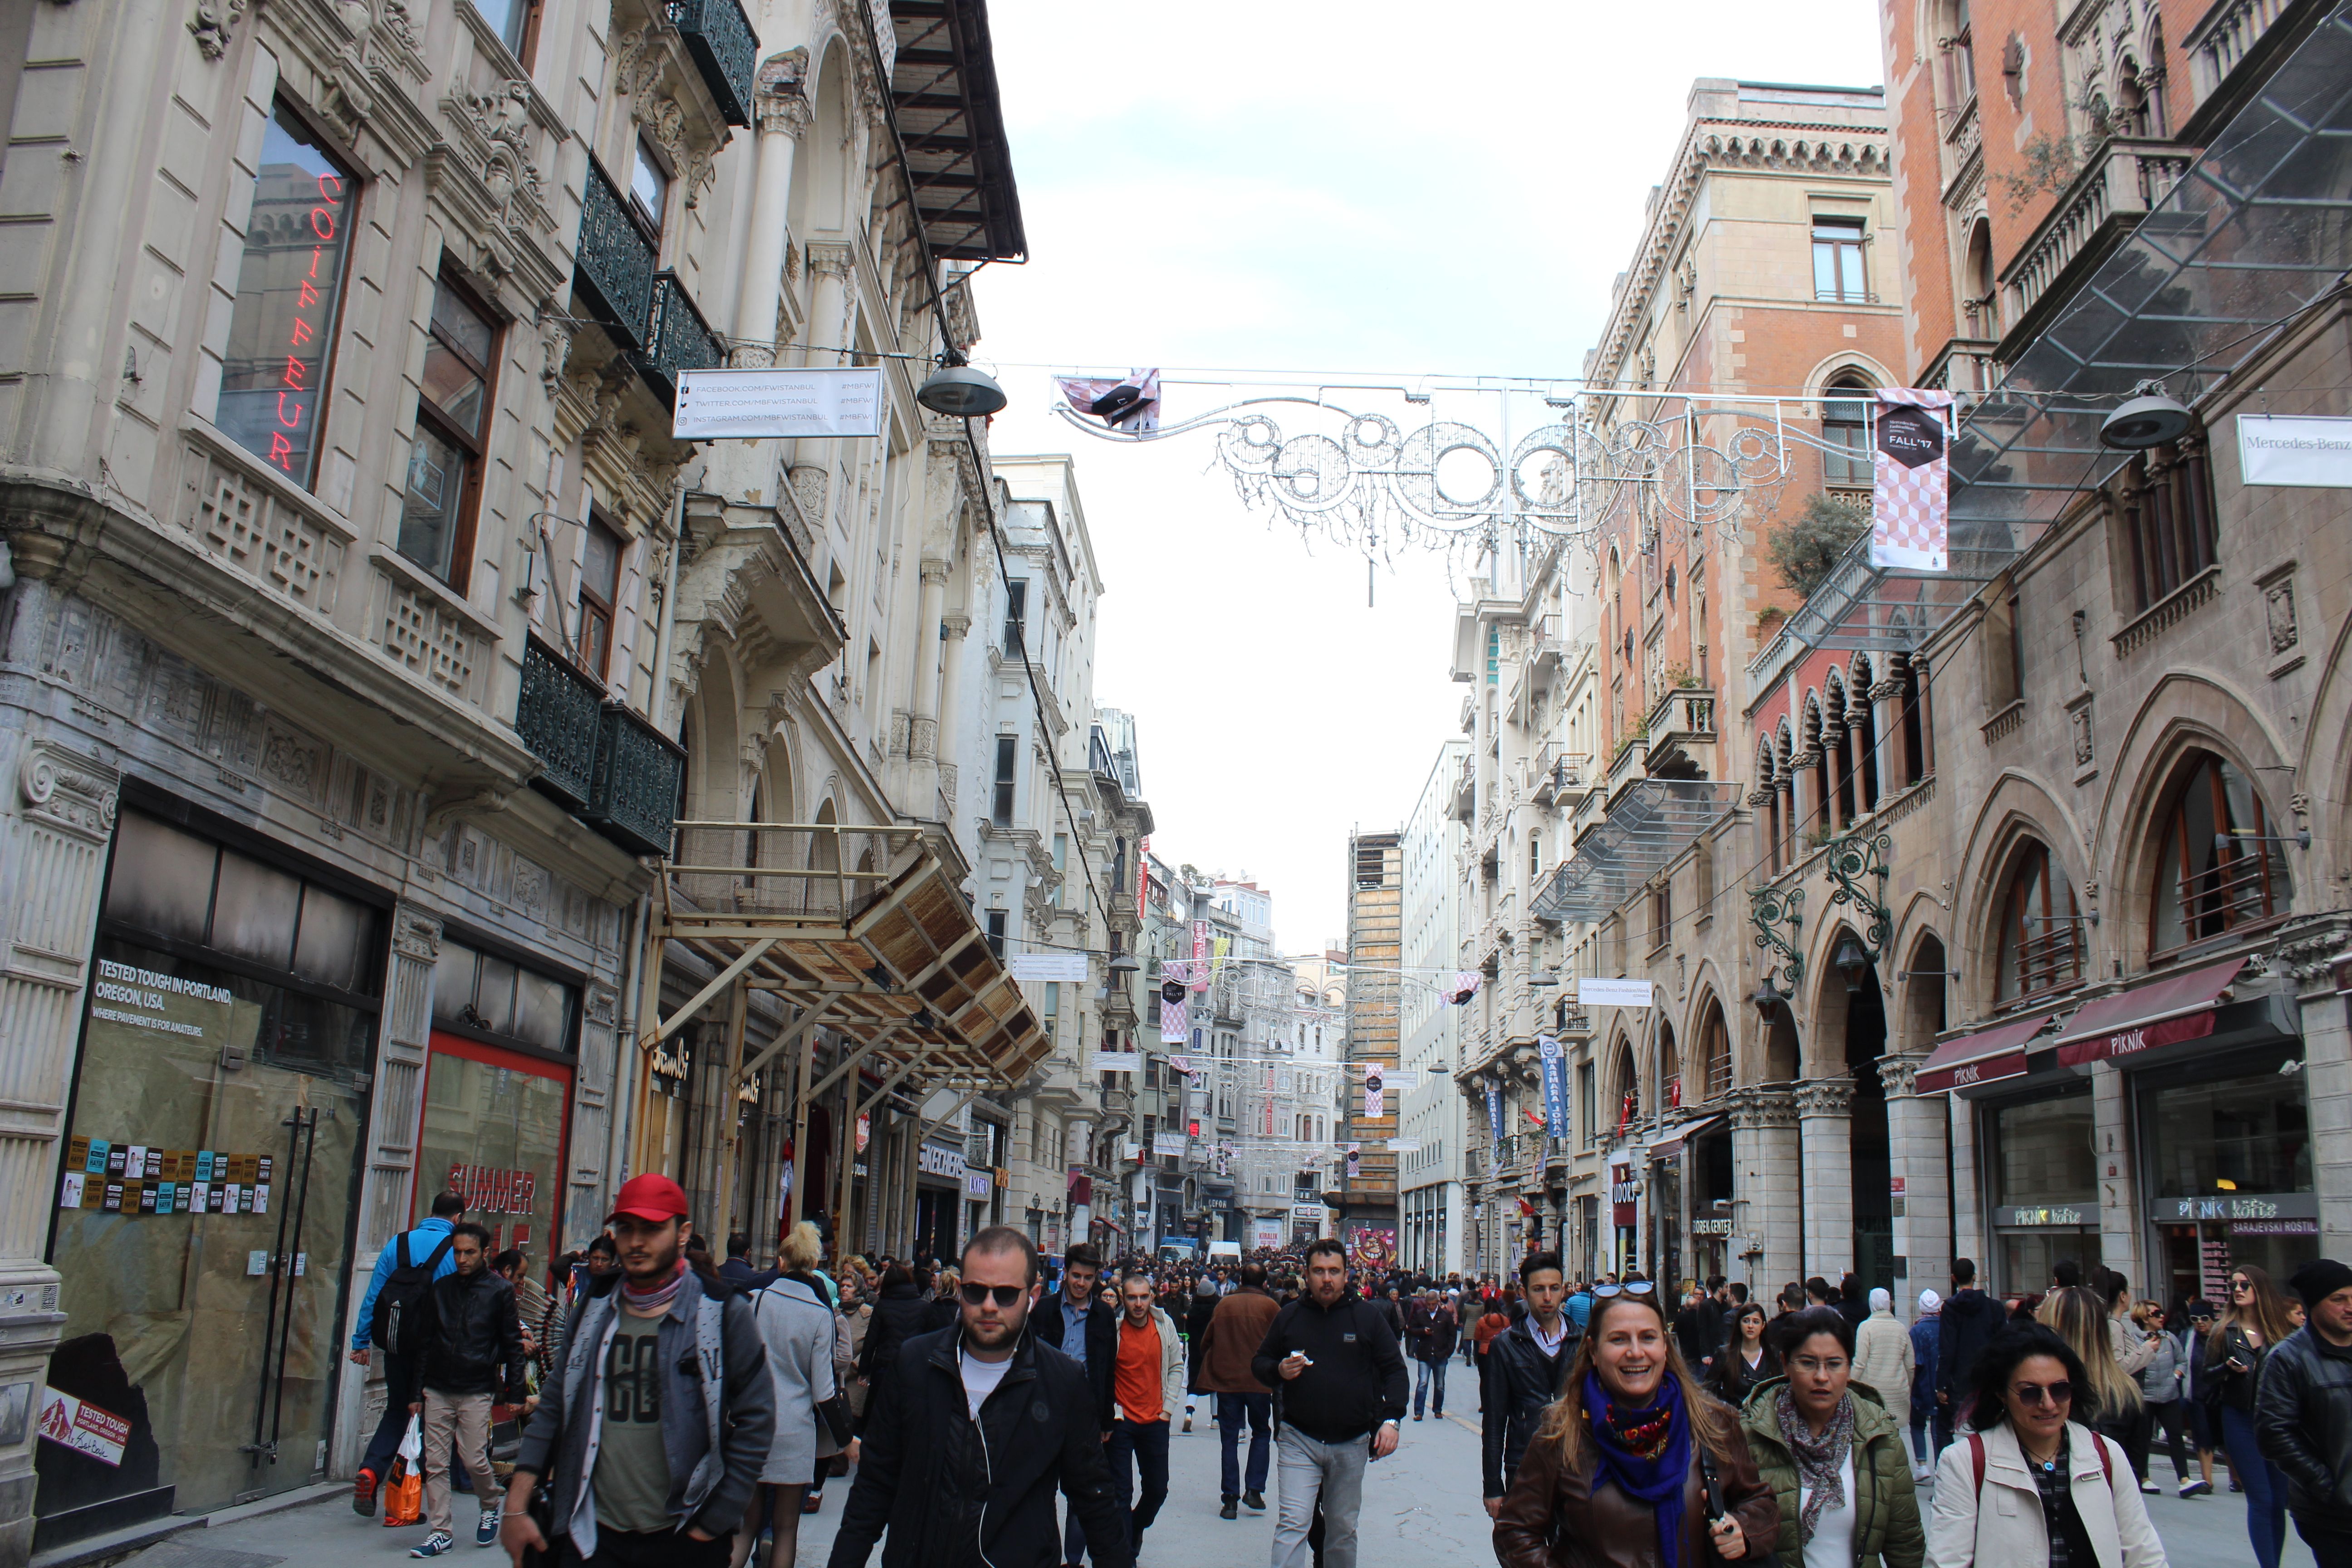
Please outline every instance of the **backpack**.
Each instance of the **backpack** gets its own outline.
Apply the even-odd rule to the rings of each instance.
[[[421,1263],[411,1260],[409,1247],[410,1233],[404,1232],[395,1238],[395,1267],[376,1296],[371,1329],[371,1342],[388,1354],[406,1356],[417,1350],[425,1297],[442,1261],[452,1247],[454,1237],[446,1235]]]

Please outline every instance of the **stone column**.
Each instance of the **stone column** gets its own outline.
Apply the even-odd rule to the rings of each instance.
[[[1904,1185],[1894,1200],[1894,1250],[1905,1262],[1899,1278],[1906,1290],[1896,1293],[1896,1315],[1907,1321],[1916,1315],[1916,1291],[1928,1286],[1945,1292],[1951,1256],[1950,1196],[1945,1154],[1945,1110],[1938,1098],[1917,1095],[1914,1077],[1926,1054],[1885,1056],[1876,1064],[1886,1093],[1892,1173]]]
[[[1854,1087],[1848,1078],[1806,1079],[1796,1086],[1795,1101],[1801,1136],[1805,1274],[1822,1274],[1833,1282],[1853,1266],[1851,1142],[1851,1107]]]
[[[777,74],[777,67],[790,63],[782,56],[762,64],[755,110],[757,127],[755,185],[747,229],[743,270],[737,298],[733,335],[739,342],[730,362],[739,368],[764,368],[773,363],[788,234],[788,210],[797,144],[814,116],[795,78],[788,82]]]
[[[960,804],[961,693],[964,640],[971,626],[970,615],[954,611],[940,617],[940,674],[936,751],[940,764],[939,788],[944,809],[951,819]]]
[[[2148,1294],[2148,1269],[2144,1247],[2143,1206],[2139,1195],[2130,1099],[2124,1076],[2113,1060],[2095,1063],[2092,1073],[2095,1121],[2094,1134],[2100,1208],[2101,1262],[2122,1274],[2143,1294]]]
[[[1902,771],[1901,698],[1904,683],[1897,678],[1874,683],[1869,691],[1874,712],[1874,761],[1882,799],[1905,784]],[[1890,662],[1902,656],[1889,655]]]
[[[1979,1285],[1988,1284],[1992,1265],[1987,1252],[1990,1238],[1981,1204],[1981,1185],[1978,1173],[1978,1154],[1974,1135],[1976,1121],[1973,1106],[1956,1093],[1946,1095],[1950,1142],[1952,1250],[1956,1256],[1971,1258],[1978,1266]]]
[[[942,672],[935,660],[941,647],[940,628],[949,563],[942,559],[926,556],[919,563],[920,587],[908,753],[911,760],[936,759],[939,754],[939,718]]]
[[[1731,1096],[1735,1166],[1735,1238],[1752,1241],[1763,1248],[1760,1258],[1730,1260],[1747,1266],[1750,1292],[1768,1299],[1791,1274],[1802,1278],[1802,1237],[1801,1232],[1799,1129],[1794,1094],[1789,1086],[1777,1083],[1735,1090]]]
[[[1817,782],[1815,769],[1818,753],[1809,749],[1793,753],[1790,762],[1790,821],[1787,828],[1791,861],[1801,858],[1807,846],[1806,837],[1815,826],[1815,803],[1813,795]]]
[[[1846,752],[1846,727],[1841,723],[1824,722],[1819,743],[1822,771],[1827,773],[1825,793],[1822,806],[1824,820],[1831,834],[1841,832],[1846,825],[1840,807],[1838,783],[1840,764]]]
[[[2352,1100],[2352,1037],[2347,1037],[2347,1006],[2334,991],[2330,971],[2304,983],[2319,988],[2299,997],[2299,1013],[2305,1047],[2305,1088],[2309,1122],[2314,1131],[2314,1176],[2320,1206],[2320,1229],[2316,1256],[2341,1258],[2352,1256],[2352,1119],[2347,1119],[2347,1100]]]
[[[6,930],[5,967],[0,973],[0,1387],[25,1386],[36,1415],[49,1361],[62,1331],[58,1273],[44,1260],[58,1168],[96,921],[116,811],[120,775],[114,767],[61,741],[31,739],[21,729],[9,734],[15,784],[0,828],[0,923]],[[27,1419],[16,1441],[0,1449],[0,1563],[21,1564],[29,1558],[33,1528],[35,1429]],[[17,638],[38,637],[46,621],[39,585],[29,584],[17,607]]]

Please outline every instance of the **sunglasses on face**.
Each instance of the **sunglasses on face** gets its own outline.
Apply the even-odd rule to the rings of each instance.
[[[2230,1281],[2231,1289],[2234,1291],[2240,1291],[2252,1290],[2251,1281],[2242,1279]]]
[[[965,1281],[960,1288],[960,1296],[964,1304],[974,1307],[983,1306],[992,1297],[1000,1310],[1011,1310],[1027,1292],[1027,1287],[1003,1285],[992,1287]]]
[[[2013,1384],[2011,1390],[2013,1398],[2025,1405],[2039,1406],[2046,1403],[2056,1407],[2071,1404],[2072,1386],[2070,1382],[2062,1380],[2045,1385],[2028,1383]]]
[[[1650,1295],[1654,1290],[1654,1283],[1647,1281],[1635,1281],[1621,1285],[1606,1284],[1594,1287],[1591,1293],[1596,1297],[1605,1299],[1622,1294],[1643,1296]]]

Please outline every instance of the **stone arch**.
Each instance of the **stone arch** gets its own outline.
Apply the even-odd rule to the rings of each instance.
[[[1728,1013],[1712,984],[1696,992],[1696,1002],[1692,1013],[1692,1050],[1685,1070],[1684,1104],[1703,1104],[1717,1100],[1733,1087],[1733,1043]]]
[[[803,236],[840,234],[848,223],[855,134],[853,71],[847,43],[835,32],[820,47],[807,98],[814,116],[804,142],[805,178],[796,178],[790,205],[792,232]]]
[[[1613,1034],[1603,1059],[1602,1091],[1603,1100],[1595,1121],[1605,1135],[1628,1121],[1625,1110],[1627,1094],[1633,1095],[1633,1119],[1638,1120],[1643,1108],[1635,1049],[1632,1037],[1622,1026]]]
[[[1832,387],[1841,382],[1858,383],[1866,390],[1897,384],[1898,380],[1886,367],[1869,356],[1847,350],[1824,357],[1808,372],[1802,382],[1808,397],[1817,402],[1821,401]]]
[[[699,677],[688,700],[687,731],[690,740],[686,773],[686,805],[688,820],[735,822],[744,820],[750,771],[745,759],[741,722],[745,679],[732,647],[722,640],[705,648]]]
[[[1914,1054],[1927,1052],[1948,1027],[1950,1010],[1949,955],[1941,936],[1933,929],[1923,928],[1911,934],[1906,952],[1909,955],[1902,969],[1904,978],[1898,981],[1898,1008],[1889,1021],[1889,1052]]]
[[[1654,1025],[1651,1051],[1653,1066],[1653,1091],[1648,1102],[1662,1113],[1679,1102],[1676,1080],[1680,1078],[1683,1068],[1680,1041],[1672,1022],[1661,1011]]]

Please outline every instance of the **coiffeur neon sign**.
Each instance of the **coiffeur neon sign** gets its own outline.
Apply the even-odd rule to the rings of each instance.
[[[316,175],[319,201],[309,209],[305,218],[315,241],[310,247],[308,271],[299,281],[276,405],[277,427],[271,431],[268,459],[289,474],[302,477],[297,458],[307,459],[316,418],[317,378],[325,367],[325,332],[339,274],[344,180],[331,172]],[[289,432],[301,437],[299,448]]]

